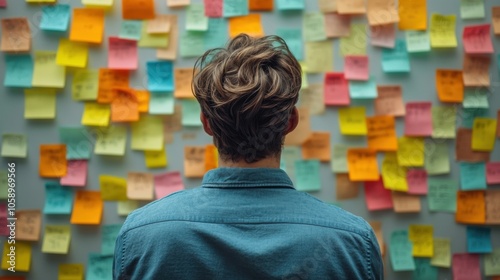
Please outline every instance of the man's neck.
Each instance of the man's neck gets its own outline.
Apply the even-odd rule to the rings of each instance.
[[[268,157],[253,163],[248,163],[244,161],[232,162],[234,161],[226,161],[222,160],[219,156],[219,167],[243,168],[279,168],[280,166],[280,158],[278,157]]]

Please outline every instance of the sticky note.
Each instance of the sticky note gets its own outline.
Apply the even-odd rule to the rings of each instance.
[[[42,253],[63,254],[67,254],[69,249],[70,242],[71,236],[71,230],[69,225],[45,225],[44,236],[42,246]]]
[[[56,63],[63,66],[83,68],[86,67],[88,58],[88,47],[86,44],[75,42],[70,41],[66,39],[60,39],[59,44],[58,50],[56,56]]]
[[[464,93],[464,87],[462,71],[458,70],[440,69],[436,69],[436,86],[438,94],[439,100],[442,102],[462,102]]]
[[[98,93],[97,101],[100,103],[110,103],[113,101],[116,88],[128,88],[129,84],[129,71],[125,71],[101,68],[99,70]]]
[[[145,163],[147,168],[157,168],[166,167],[168,162],[167,159],[167,155],[165,151],[164,146],[163,149],[158,151],[144,151],[145,159]]]
[[[413,256],[418,257],[432,257],[434,249],[433,248],[433,226],[431,225],[410,224],[409,227],[409,234],[408,232],[409,239],[413,244]]]
[[[304,0],[277,0],[276,3],[277,9],[281,11],[300,10],[304,10],[305,6]]]
[[[415,137],[402,137],[398,139],[398,146],[397,157],[399,165],[409,167],[413,166],[416,167],[424,166],[424,139]]]
[[[69,24],[70,15],[71,9],[70,5],[62,4],[56,5],[47,5],[42,7],[42,15],[40,25],[40,29],[48,31],[56,31],[63,32],[67,31]]]
[[[309,108],[300,106],[296,109],[298,109],[299,115],[299,123],[295,130],[286,135],[285,140],[285,145],[301,145],[308,137],[311,132],[311,128],[310,115]]]
[[[116,240],[119,235],[120,230],[122,226],[121,224],[107,224],[109,225],[104,225],[102,226],[101,237],[101,255],[106,256],[110,256],[114,255],[115,244]]]
[[[493,51],[493,46],[491,41],[490,32],[490,24],[484,24],[482,25],[466,26],[463,30],[463,40],[465,52],[469,54],[492,54],[494,50]]]
[[[355,23],[350,25],[351,27],[349,36],[343,37],[340,40],[340,52],[343,56],[350,55],[366,55],[366,25],[364,24]],[[356,2],[351,0],[348,2]],[[347,2],[346,0],[342,2]],[[340,14],[340,9],[339,12]]]
[[[349,89],[347,80],[345,78],[344,73],[333,72],[325,73],[324,88],[324,101],[325,105],[340,106],[349,105],[350,103]]]
[[[320,161],[327,162],[331,160],[330,137],[330,132],[313,132],[302,145],[302,157],[307,160],[312,159],[316,159]]]
[[[368,56],[344,56],[344,71],[345,79],[350,80],[369,80],[369,60]]]
[[[66,176],[62,177],[60,181],[60,184],[65,186],[82,187],[86,185],[87,174],[88,170],[88,160],[68,160],[67,163],[67,172]]]
[[[86,270],[85,277],[91,279],[112,279],[113,277],[112,273],[113,263],[113,256],[104,256],[100,254],[96,253],[89,253],[88,257],[87,266]]]
[[[461,125],[460,123],[458,124],[465,128],[469,128],[473,129],[473,124],[475,119],[478,118],[487,118],[489,117],[489,113],[488,109],[484,108],[466,108],[464,107],[460,113],[462,114]]]
[[[487,108],[489,107],[488,96],[489,93],[487,88],[465,88],[464,94],[463,107],[466,108]]]
[[[65,176],[67,172],[66,151],[66,145],[56,144],[42,144],[40,146],[39,169],[39,173],[40,177],[61,177]]]
[[[249,0],[249,7],[250,11],[272,11],[274,6],[272,1],[260,0]]]
[[[249,36],[256,37],[260,37],[264,36],[264,31],[261,22],[261,16],[258,14],[250,14],[250,15],[234,17],[229,19],[229,35],[232,39],[241,33],[249,34]]]
[[[325,105],[323,97],[324,93],[323,84],[312,84],[307,88],[302,90],[299,96],[299,102],[300,106],[309,108],[309,113],[312,115],[316,115],[323,114],[325,110]]]
[[[434,238],[433,242],[434,252],[433,257],[432,255],[431,262],[432,266],[439,267],[449,268],[451,265],[451,252],[450,239],[442,238]]]
[[[366,107],[348,107],[346,108],[341,108],[338,110],[339,114],[338,118],[339,120],[339,124],[341,133],[345,135],[365,135],[367,134],[366,111]]]
[[[456,106],[434,106],[431,108],[432,116],[432,127],[433,125],[432,134],[432,138],[455,138],[456,131],[455,127],[456,119]]]
[[[204,5],[200,3],[201,4],[195,3],[193,3],[188,6],[186,13],[186,30],[193,31],[206,31],[208,28],[208,17],[205,16],[204,11]]]
[[[383,25],[370,26],[370,45],[385,48],[389,48],[391,49],[395,47],[396,39],[396,33],[395,24],[387,24]]]
[[[386,48],[382,49],[382,67],[383,71],[387,73],[391,73],[410,72],[410,66],[408,53],[406,47],[406,42],[403,40],[397,39],[395,45],[393,49]]]
[[[299,191],[319,191],[321,188],[320,164],[319,160],[299,160],[295,162],[295,171],[296,183],[295,188]]]
[[[417,213],[421,211],[421,207],[420,196],[408,194],[408,193],[396,191],[392,191],[391,196],[392,196],[394,211],[396,213]]]
[[[142,29],[143,22],[139,20],[123,20],[121,23],[119,38],[132,40],[136,40],[137,41],[141,39]]]
[[[339,144],[334,144],[332,150],[332,158],[331,163],[332,171],[335,173],[347,173],[348,171],[347,158],[347,151],[349,147],[345,145]]]
[[[329,12],[324,14],[325,22],[325,31],[327,38],[335,38],[346,37],[350,35],[351,16],[347,15],[342,15],[335,13]],[[336,3],[330,1],[317,2],[319,3],[327,3],[331,5],[332,3],[335,5]],[[336,6],[335,9],[336,11]]]
[[[134,40],[122,39],[118,37],[109,37],[108,54],[108,69],[127,70],[137,70],[138,64],[137,41]]]
[[[167,0],[167,6],[170,8],[178,8],[189,5],[191,0]]]
[[[415,263],[412,254],[412,245],[408,238],[408,230],[398,230],[392,232],[390,238],[389,252],[390,254],[391,264],[394,271],[410,271],[415,270]]]
[[[130,20],[147,19],[151,19],[155,17],[155,9],[154,0],[134,1],[136,0],[122,0],[122,18],[125,19]]]
[[[425,30],[427,27],[427,0],[400,0],[398,9],[399,13],[399,30]]]
[[[412,53],[429,52],[431,48],[430,45],[430,41],[429,32],[427,31],[410,31],[412,30],[405,32],[407,51],[410,53]]]
[[[455,32],[456,16],[454,15],[448,15],[432,14],[431,18],[430,27],[430,32],[431,48],[455,48],[457,45],[457,40]]]
[[[58,280],[83,280],[84,266],[83,264],[59,264],[58,271]]]
[[[8,197],[8,175],[6,171],[0,171],[0,199],[7,199]]]
[[[125,150],[127,138],[127,130],[125,126],[110,126],[105,128],[101,129],[97,135],[94,151],[95,154],[104,155],[124,156]]]
[[[461,162],[459,163],[460,169],[461,190],[475,190],[486,189],[485,164],[484,162],[476,163]]]
[[[54,119],[56,115],[56,94],[55,90],[51,89],[25,89],[25,106],[24,115],[25,119]]]
[[[491,19],[494,31],[495,36],[496,35],[500,34],[500,6],[495,6],[497,7],[492,7],[491,11],[491,15],[492,19]]]
[[[497,120],[492,118],[482,118],[476,117],[474,121],[472,132],[472,150],[477,151],[492,151],[494,147],[495,143],[496,130],[497,126]]]
[[[82,0],[82,4],[86,6],[87,7],[93,7],[107,9],[111,8],[113,5],[113,0]]]
[[[224,17],[231,17],[248,15],[249,13],[248,4],[248,0],[235,0],[231,1],[223,1],[223,5],[222,9]]]
[[[452,272],[456,280],[478,280],[482,279],[481,277],[480,264],[480,258],[478,254],[458,253],[454,253],[452,257]]]
[[[34,64],[31,55],[9,55],[5,54],[5,67],[4,86],[9,87],[21,87],[30,88],[32,84],[33,74],[33,70]]]
[[[146,115],[141,117],[139,121],[132,123],[132,133],[131,148],[134,150],[161,150],[163,146],[163,126],[162,119],[157,116],[148,116]]]
[[[466,230],[467,236],[467,253],[491,253],[493,249],[492,250],[491,237],[491,229],[487,228],[472,226],[467,226]]]
[[[303,19],[303,32],[304,40],[309,42],[310,41],[319,41],[326,40],[325,23],[324,15],[321,13],[305,13]]]
[[[489,68],[491,59],[488,57],[482,57],[469,55],[465,55],[463,65],[463,82],[465,86],[478,86],[485,87],[490,85]]]
[[[137,99],[138,105],[138,109],[140,113],[144,113],[149,111],[149,105],[150,95],[149,91],[145,90],[140,90],[134,89],[136,90],[133,90]]]
[[[42,220],[42,215],[40,209],[34,210],[16,210],[16,217],[17,218],[16,225],[16,240],[31,241],[38,241],[40,237],[41,226]]]
[[[336,194],[336,200],[341,200],[352,199],[358,197],[359,191],[359,182],[351,182],[349,179],[348,174],[338,173],[340,174],[335,174],[336,180],[335,186]]]
[[[365,14],[366,10],[365,1],[359,0],[337,0],[337,10],[339,14]]]
[[[89,126],[108,126],[111,112],[109,104],[100,104],[91,102],[87,102],[84,106],[84,111],[82,117],[81,124]]]
[[[75,195],[74,205],[70,220],[71,224],[88,225],[97,225],[101,223],[102,214],[104,205],[101,199],[101,195],[100,191],[78,190]]]
[[[208,29],[204,33],[204,49],[207,50],[219,47],[223,47],[225,42],[227,42],[229,38],[229,25],[228,21],[224,18],[208,18]],[[256,18],[253,23],[261,25],[260,24],[260,17],[257,22]],[[240,18],[239,17],[228,19],[232,22]],[[168,39],[172,42],[172,31]],[[301,47],[302,49],[302,41],[300,41]],[[258,26],[253,25],[254,28]],[[247,23],[251,23],[253,22],[245,22]]]
[[[92,142],[92,137],[88,131],[85,127],[59,127],[59,135],[60,141],[66,145],[67,152],[66,157],[68,159],[88,159],[90,158]]]
[[[37,87],[64,88],[65,84],[65,80],[66,68],[56,63],[56,52],[50,51],[35,51],[34,62],[32,86]]]
[[[373,230],[381,251],[381,255],[384,256],[385,256],[385,250],[386,246],[384,241],[382,227],[382,222],[380,221],[369,221],[369,223]]]
[[[192,68],[175,68],[174,71],[175,86],[174,94],[175,98],[194,98],[194,96],[191,87],[193,76],[194,69]]]
[[[204,33],[200,32],[193,32],[187,31],[181,35],[180,42],[180,53],[181,57],[197,57],[202,55],[205,51],[204,44],[205,46],[205,37]]]
[[[438,141],[434,139],[427,139],[424,144],[425,148],[425,156],[424,163],[425,169],[429,175],[433,175],[448,174],[450,171],[450,167],[449,148],[447,142],[442,141]]]
[[[164,115],[173,114],[174,110],[174,102],[175,104],[174,98],[172,92],[160,93],[156,92],[152,94],[151,94],[150,98],[149,107],[149,113],[152,115]]]
[[[0,8],[7,8],[7,0],[1,0],[0,3]]]
[[[408,185],[408,193],[414,195],[426,195],[428,191],[427,173],[425,170],[419,169],[408,169],[407,172],[406,180]]]
[[[72,91],[72,98],[75,100],[95,100],[97,99],[99,83],[99,72],[95,70],[81,69],[76,69],[73,74],[72,88],[71,93]]]
[[[483,18],[485,17],[485,13],[484,0],[460,0],[460,14],[462,19],[478,19]]]
[[[205,162],[204,158],[205,154],[205,146],[184,146],[184,176],[187,178],[200,178],[204,176],[205,170]]]
[[[149,91],[153,92],[158,91],[162,92],[169,91],[174,91],[174,80],[173,63],[169,61],[151,61],[147,63],[148,88]]]
[[[486,224],[496,225],[500,224],[500,213],[497,208],[500,202],[500,191],[498,190],[491,190],[491,189],[485,191],[485,197],[486,219]]]
[[[485,224],[485,198],[484,191],[457,191],[457,206],[455,219],[457,223],[476,224]]]
[[[139,120],[139,104],[134,90],[126,88],[116,88],[115,91],[114,97],[111,103],[111,120],[114,122],[135,122]]]
[[[484,272],[486,276],[489,276],[500,275],[500,263],[499,265],[498,260],[500,257],[500,248],[497,248],[493,249],[492,253],[488,254],[485,255],[483,260],[484,266]]]
[[[31,49],[31,40],[32,36],[27,18],[22,18],[5,18],[1,20],[1,26],[2,34],[0,46],[0,50],[3,52],[10,53],[10,52],[15,53],[29,52]]]
[[[165,34],[170,32],[171,28],[171,23],[168,15],[156,15],[153,19],[147,20],[147,33],[150,34]]]
[[[305,60],[307,69],[306,70],[307,73],[315,73],[328,72],[333,70],[333,41],[328,41],[312,42],[305,42]]]
[[[27,140],[26,136],[22,134],[18,134],[4,133],[2,135],[1,156],[3,157],[26,158],[28,149],[27,146]]]
[[[184,99],[181,101],[182,109],[182,125],[185,126],[201,126],[200,116],[201,110],[200,106],[197,100],[191,99]]]
[[[302,83],[301,85],[301,89],[303,89],[308,88],[309,84],[308,86],[307,67],[307,66],[305,62],[299,62],[302,71],[301,78]],[[312,57],[312,58],[316,59],[316,56]],[[312,55],[312,53],[309,54]]]
[[[216,17],[214,18],[222,17],[223,13],[223,0],[204,0],[205,11],[205,15],[208,17]],[[171,1],[173,0],[168,0]],[[175,0],[177,1],[179,0]]]
[[[431,265],[431,262],[429,258],[414,258],[415,265],[415,269],[412,273],[412,279],[415,280],[420,280],[437,279],[438,275],[438,269],[435,267]]]
[[[349,172],[349,177],[351,181],[373,181],[378,180],[379,176],[378,169],[378,165],[376,157],[376,151],[370,149],[358,148],[352,148],[347,150],[347,157]]]
[[[407,168],[398,165],[398,162],[395,153],[386,153],[383,161],[381,171],[385,189],[388,189],[397,191],[401,191],[408,192],[408,185],[406,180],[407,174]]]
[[[377,96],[374,101],[375,109],[375,115],[379,116],[384,115],[392,116],[396,117],[405,115],[405,106],[403,105],[402,90],[401,86],[397,85],[378,85],[377,88]]]
[[[118,204],[117,211],[118,215],[122,216],[126,216],[133,211],[138,208],[139,208],[139,202],[134,200],[127,200],[125,201],[118,201],[117,204]]]
[[[478,162],[488,162],[490,157],[489,152],[475,151],[472,150],[472,129],[462,128],[458,128],[457,133],[455,149],[455,157],[457,161]]]
[[[405,112],[406,112],[405,119],[405,136],[432,136],[432,111],[431,113],[432,102],[407,102]]]
[[[142,26],[140,38],[138,42],[138,46],[140,47],[159,48],[164,48],[168,47],[170,41],[167,33],[148,33],[148,24],[144,23],[143,22]],[[171,28],[173,28],[172,25]]]
[[[16,241],[16,244],[9,244],[7,240],[5,240],[3,248],[2,261],[2,269],[6,270],[11,267],[9,263],[10,257],[9,255],[16,254],[15,263],[15,271],[28,272],[30,269],[31,260],[32,252],[32,244],[29,242]]]
[[[155,193],[156,199],[160,199],[173,193],[184,189],[184,186],[182,178],[181,173],[177,171],[172,171],[163,173],[154,175],[154,183]]]
[[[374,77],[370,77],[370,79],[366,81],[349,81],[349,87],[350,97],[353,99],[373,99],[377,97],[377,89]]]
[[[93,8],[74,8],[73,11],[72,23],[69,38],[72,41],[79,42],[83,42],[97,44],[101,44],[103,39],[104,30],[105,22],[104,16],[105,16],[103,9]]]
[[[486,163],[486,174],[487,184],[491,185],[494,184],[500,184],[500,162],[490,162]]]
[[[367,1],[367,15],[368,21],[370,25],[382,25],[386,24],[399,22],[399,16],[397,8],[396,10],[396,5],[394,1],[390,0],[383,0],[379,1]]]
[[[99,178],[100,191],[101,199],[107,201],[122,201],[127,200],[127,180],[124,178],[108,175],[100,175]]]
[[[72,209],[73,203],[73,191],[71,188],[62,186],[60,184],[53,182],[49,182],[45,184],[45,202],[43,212],[45,214],[70,214]]]

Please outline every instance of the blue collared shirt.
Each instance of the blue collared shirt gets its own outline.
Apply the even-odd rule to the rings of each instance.
[[[116,242],[113,271],[114,279],[146,280],[161,279],[344,279],[383,279],[383,267],[378,244],[372,229],[366,221],[335,206],[323,202],[306,193],[295,190],[291,181],[283,170],[262,168],[218,168],[205,173],[201,187],[175,193],[147,205],[131,213],[126,220]]]

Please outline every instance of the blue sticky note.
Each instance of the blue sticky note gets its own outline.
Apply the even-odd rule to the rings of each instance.
[[[377,87],[374,79],[371,77],[369,80],[365,81],[355,81],[353,80],[349,81],[349,85],[350,97],[354,99],[373,99],[377,97]]]
[[[486,227],[467,226],[467,243],[468,253],[492,253],[491,234],[491,229]]]
[[[406,42],[403,40],[399,39],[395,41],[395,46],[393,49],[387,48],[382,48],[382,67],[384,72],[389,73],[393,73],[410,72],[410,67],[409,56],[407,51]]]
[[[44,214],[71,214],[72,210],[73,200],[73,191],[71,188],[62,186],[58,183],[54,182],[49,182],[45,184],[45,203],[43,211]]]
[[[148,88],[149,91],[154,92],[169,92],[174,91],[174,82],[173,63],[170,61],[152,61],[147,63]]]
[[[229,38],[228,31],[228,21],[224,18],[208,18],[208,30],[204,34],[204,50],[208,50],[210,49],[223,47]]]
[[[181,100],[182,112],[182,118],[181,122],[183,126],[201,126],[202,124],[200,118],[201,109],[199,104],[197,100],[195,99],[183,99]]]
[[[101,240],[101,256],[110,256],[114,255],[115,243],[116,240],[119,234],[122,224],[112,224],[108,225],[104,225],[101,227],[102,231]]]
[[[249,8],[248,0],[233,0],[229,1],[225,0],[224,2],[223,0],[223,16],[226,17],[231,17],[248,15],[249,13]]]
[[[121,26],[119,36],[120,38],[134,40],[140,40],[142,32],[142,26],[143,22],[142,21],[134,20],[124,20],[121,22]]]
[[[486,183],[486,170],[484,162],[475,163],[461,162],[460,165],[460,170],[461,190],[481,190],[486,189],[487,184]]]
[[[89,159],[91,155],[93,148],[93,137],[85,127],[60,127],[59,130],[60,142],[66,144],[66,151],[67,149],[66,158],[69,159]]]
[[[171,92],[167,92],[163,93],[153,92],[155,93],[151,93],[150,97],[149,108],[149,113],[153,115],[169,115],[174,114],[174,100],[173,93]]]
[[[320,164],[319,160],[296,160],[295,165],[296,189],[300,191],[319,191],[321,188]]]
[[[472,128],[473,126],[474,119],[478,117],[487,117],[489,116],[489,112],[487,108],[463,108],[462,113],[462,124],[458,126],[461,126],[467,128]]]
[[[42,30],[63,32],[67,31],[69,23],[71,9],[69,5],[60,4],[58,5],[50,5],[42,7],[42,17],[40,27]]]
[[[413,271],[416,267],[414,259],[412,255],[412,244],[409,240],[407,230],[396,230],[391,233],[389,248],[390,257],[392,266],[394,271]]]
[[[112,271],[113,265],[113,256],[105,256],[101,254],[97,253],[89,253],[86,272],[85,279],[102,280],[113,279]]]
[[[276,34],[285,40],[286,43],[288,47],[297,60],[299,60],[299,61],[303,59],[303,49],[302,30],[299,28],[292,29],[290,28],[280,28],[276,30]]]
[[[32,88],[32,81],[34,64],[31,55],[27,54],[17,55],[9,55],[5,54],[5,60],[6,68],[4,82],[4,86],[9,87],[19,87]]]
[[[415,265],[415,269],[412,273],[412,280],[438,280],[438,271],[437,267],[431,265],[431,259],[429,258],[416,258],[414,259]]]
[[[277,3],[277,9],[280,10],[284,11],[285,10],[304,10],[305,6],[305,4],[304,0],[277,0],[276,5]]]

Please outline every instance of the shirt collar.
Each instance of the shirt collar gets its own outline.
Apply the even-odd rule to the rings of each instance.
[[[286,172],[278,168],[230,168],[224,167],[210,170],[204,176],[202,182],[202,187],[209,188],[248,188],[269,187],[290,188],[294,188],[292,182]]]

